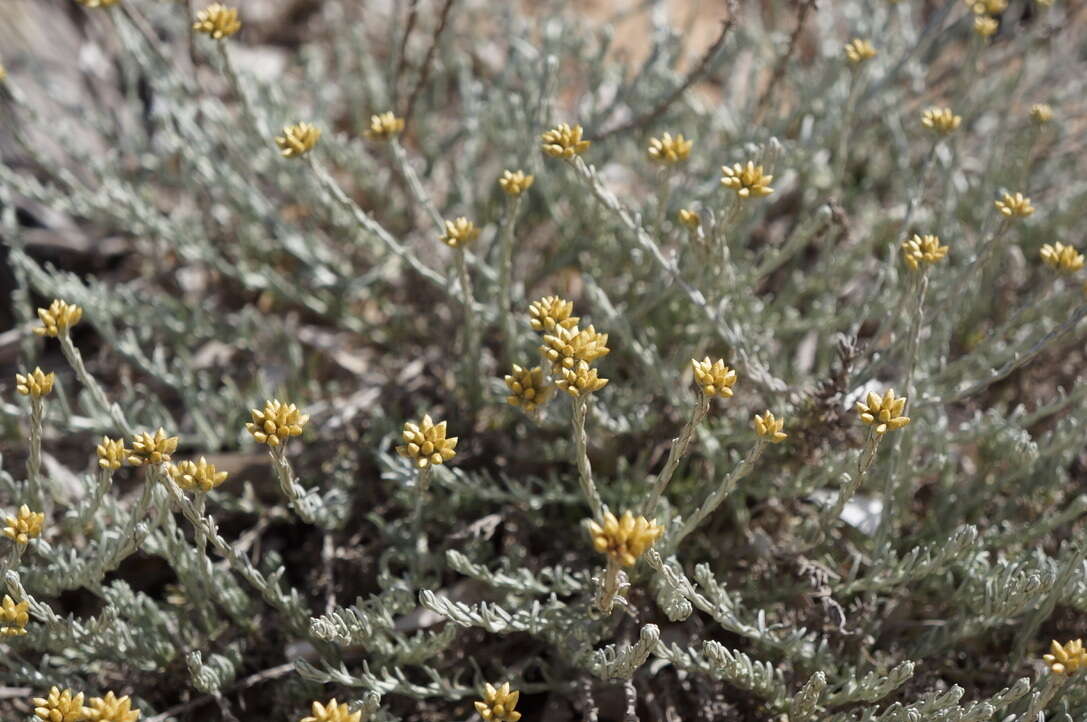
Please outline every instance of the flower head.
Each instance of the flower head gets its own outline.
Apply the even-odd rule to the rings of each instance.
[[[534,331],[551,333],[558,327],[569,329],[575,327],[580,319],[571,315],[573,311],[573,303],[557,296],[546,296],[532,303],[529,308],[530,324]]]
[[[1058,675],[1070,675],[1082,668],[1087,666],[1087,653],[1084,649],[1081,638],[1070,641],[1061,646],[1055,639],[1051,643],[1050,654],[1043,654],[1043,659],[1050,668],[1051,672]]]
[[[684,138],[681,133],[673,137],[670,133],[666,132],[659,138],[651,138],[647,151],[649,157],[652,161],[662,164],[674,164],[686,160],[693,145],[693,141]]]
[[[1045,264],[1058,271],[1069,273],[1080,270],[1084,265],[1084,256],[1072,246],[1058,242],[1051,244],[1044,244],[1040,251],[1040,256]]]
[[[285,126],[282,131],[282,135],[275,138],[275,142],[284,158],[294,158],[303,156],[314,148],[320,137],[321,133],[320,129],[308,123],[302,122],[297,124]]]
[[[0,637],[7,636],[18,636],[27,634],[25,628],[29,621],[27,600],[17,603],[6,594],[0,602]]]
[[[459,217],[454,220],[445,220],[445,231],[440,238],[442,242],[454,249],[462,249],[474,240],[479,236],[480,231],[471,220],[464,217]]]
[[[877,52],[868,39],[859,38],[855,38],[844,46],[844,52],[849,62],[855,65],[858,65],[876,56]]]
[[[170,465],[167,469],[170,476],[181,488],[187,491],[195,491],[208,492],[216,488],[228,478],[228,472],[219,472],[214,465],[207,462],[202,456],[197,463],[190,460],[182,461],[175,465]]]
[[[919,235],[915,234],[912,238],[905,240],[901,245],[903,260],[910,269],[916,271],[923,265],[932,265],[944,258],[947,254],[949,247],[941,244],[939,237],[932,234]]]
[[[125,447],[123,439],[113,439],[104,436],[101,443],[96,447],[96,453],[99,467],[110,471],[115,470],[121,467],[129,452]]]
[[[983,38],[988,38],[994,35],[997,31],[999,27],[999,21],[992,17],[985,15],[975,17],[973,26],[975,34]]]
[[[766,439],[771,443],[779,443],[783,441],[787,438],[787,434],[783,432],[784,418],[777,418],[768,409],[764,414],[754,416],[753,426],[758,436]]]
[[[25,375],[19,374],[16,375],[16,389],[18,393],[38,398],[48,395],[51,392],[55,382],[55,373],[51,372],[47,374],[43,373],[40,368],[36,367],[34,371]]]
[[[590,141],[582,140],[582,127],[578,125],[571,126],[565,122],[546,132],[541,136],[542,143],[541,148],[547,154],[553,157],[571,159],[577,155],[581,155],[590,145]]]
[[[205,34],[216,40],[232,36],[240,30],[242,24],[238,19],[238,9],[229,8],[219,3],[213,3],[203,10],[198,12],[193,27],[195,31]]]
[[[4,521],[5,525],[0,534],[21,545],[27,545],[30,539],[40,536],[44,521],[44,514],[40,512],[32,512],[27,505],[23,504],[15,515],[6,517]]]
[[[314,700],[311,706],[311,715],[304,718],[300,722],[360,722],[362,712],[351,713],[348,704],[341,704],[334,698],[324,705]]]
[[[498,688],[487,682],[484,688],[483,701],[475,701],[475,707],[481,718],[487,722],[517,722],[521,717],[521,713],[515,710],[519,697],[519,691],[511,691],[509,683],[505,682]]]
[[[90,698],[89,705],[88,719],[92,722],[137,722],[141,714],[140,709],[131,709],[131,701],[128,695],[117,698],[113,691],[108,691],[105,697]]]
[[[54,337],[67,332],[81,320],[83,312],[83,308],[55,298],[48,309],[41,308],[37,309],[37,314],[43,326],[34,328],[34,333],[41,336]]]
[[[405,119],[396,116],[391,110],[383,113],[372,115],[370,120],[370,124],[364,133],[365,137],[372,140],[388,141],[401,133],[405,125]]]
[[[1030,199],[1017,192],[1013,195],[1009,193],[1005,192],[1000,200],[994,202],[995,206],[1002,215],[1009,218],[1024,218],[1033,214],[1035,210],[1031,203]]]
[[[502,189],[510,196],[519,196],[530,187],[531,187],[534,181],[534,176],[527,174],[520,170],[515,171],[505,170],[498,182]]]
[[[607,346],[608,334],[598,333],[592,325],[583,330],[576,327],[567,328],[560,325],[555,328],[553,333],[543,336],[544,343],[539,350],[557,367],[574,368],[580,360],[590,364],[611,351]]]
[[[701,219],[698,213],[695,211],[684,208],[678,211],[678,219],[680,223],[690,230],[696,230],[701,224]]]
[[[930,107],[923,112],[921,121],[923,126],[940,134],[945,135],[950,133],[960,127],[962,119],[961,116],[955,115],[950,108]]]
[[[887,389],[882,397],[872,392],[868,392],[865,400],[857,403],[855,407],[861,419],[865,424],[874,425],[876,434],[882,435],[889,430],[900,429],[910,423],[910,418],[902,415],[905,408],[906,397],[896,397],[893,389]]]
[[[1030,117],[1033,122],[1039,125],[1043,125],[1051,121],[1054,115],[1052,107],[1047,104],[1035,104],[1031,106]]]
[[[553,387],[548,384],[541,367],[537,366],[528,370],[514,363],[511,374],[505,376],[504,381],[510,391],[510,395],[506,397],[507,403],[521,408],[526,412],[530,413],[549,400],[553,392]]]
[[[609,380],[598,376],[597,369],[590,367],[586,361],[578,361],[575,367],[561,367],[560,377],[556,382],[556,386],[576,398],[588,393],[598,391],[608,384]]]
[[[727,366],[721,358],[712,362],[708,356],[701,361],[691,359],[691,366],[696,382],[705,396],[711,398],[715,396],[723,398],[730,398],[734,395],[732,389],[738,377],[735,371]]]
[[[413,460],[419,469],[426,469],[433,465],[440,465],[454,458],[458,437],[447,437],[447,424],[444,420],[435,425],[429,415],[425,415],[419,423],[409,422],[404,424],[402,435],[405,444],[395,448],[399,455]]]
[[[271,447],[276,447],[287,441],[291,437],[300,436],[309,418],[294,404],[285,404],[277,399],[267,400],[262,410],[252,409],[251,414],[252,421],[246,424],[246,429],[258,443],[266,444]]]
[[[636,517],[629,511],[625,511],[620,519],[610,512],[606,512],[602,524],[593,521],[588,525],[593,545],[596,551],[607,555],[617,563],[623,566],[633,566],[638,558],[647,551],[663,533],[664,529],[654,521],[649,521],[643,516]]]
[[[171,461],[171,455],[177,448],[179,440],[177,436],[167,437],[165,430],[161,427],[154,432],[142,432],[133,437],[127,460],[132,466],[141,466],[149,464],[158,464]]]
[[[35,704],[34,715],[44,722],[80,722],[87,718],[89,710],[83,706],[84,694],[80,693],[74,696],[69,688],[62,691],[56,687],[52,687],[47,698],[35,698],[31,701]]]
[[[734,190],[740,198],[745,199],[752,197],[764,197],[774,193],[769,184],[773,181],[773,175],[766,175],[762,165],[756,166],[753,161],[749,161],[745,164],[736,163],[732,166],[722,166],[722,175],[721,184],[727,188]]]

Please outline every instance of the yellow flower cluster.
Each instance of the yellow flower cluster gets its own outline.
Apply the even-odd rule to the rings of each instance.
[[[950,108],[930,107],[923,112],[921,121],[923,126],[940,134],[947,135],[960,127],[962,119],[961,116],[955,115]]]
[[[690,230],[696,230],[701,224],[701,220],[699,214],[695,211],[694,211],[685,208],[678,211],[678,216],[679,222]]]
[[[769,186],[774,176],[765,174],[762,165],[755,165],[753,161],[749,161],[745,164],[736,163],[732,166],[722,166],[722,174],[721,185],[736,192],[737,196],[744,200],[753,197],[764,197],[773,193],[773,188]]]
[[[652,161],[662,164],[675,164],[687,159],[692,148],[694,142],[685,138],[681,133],[673,137],[670,133],[666,132],[659,138],[651,138],[647,151],[649,157]]]
[[[997,15],[1007,10],[1008,0],[963,0],[975,15]]]
[[[498,182],[502,189],[510,196],[519,196],[532,186],[535,177],[520,170],[515,171],[505,170]]]
[[[428,413],[419,423],[409,422],[404,423],[402,435],[405,444],[395,448],[399,455],[413,460],[419,469],[426,469],[434,465],[440,465],[454,458],[458,437],[447,437],[447,424],[444,420],[435,425]]]
[[[517,722],[521,717],[521,713],[515,710],[519,697],[519,691],[511,690],[509,683],[505,682],[498,688],[487,682],[484,688],[483,701],[475,701],[475,707],[481,718],[486,722]]]
[[[42,326],[34,328],[34,333],[40,336],[53,337],[66,333],[82,319],[83,309],[76,305],[58,299],[54,299],[48,309],[38,308],[37,313]]]
[[[1045,264],[1058,271],[1068,273],[1075,272],[1083,268],[1085,260],[1083,254],[1079,253],[1074,247],[1060,242],[1052,244],[1044,244],[1040,251],[1040,256]]]
[[[1000,200],[994,202],[995,206],[1002,215],[1009,218],[1025,218],[1033,214],[1035,209],[1032,205],[1031,200],[1020,193],[1012,194],[1005,192]]]
[[[711,398],[716,396],[722,398],[730,398],[734,395],[732,389],[737,379],[736,371],[728,367],[721,358],[712,362],[708,356],[701,361],[692,358],[691,367],[694,375],[694,379],[706,397]]]
[[[573,308],[573,303],[557,296],[546,296],[532,303],[529,308],[530,324],[533,330],[543,333],[553,333],[557,327],[568,329],[576,327],[581,318],[572,316]]]
[[[480,231],[471,220],[464,217],[459,217],[454,220],[445,220],[445,229],[439,240],[454,249],[461,249],[465,247],[479,236]]]
[[[983,38],[988,38],[994,35],[997,31],[999,27],[999,21],[995,18],[988,16],[979,16],[974,19],[974,33]]]
[[[285,404],[277,399],[267,400],[262,410],[252,409],[251,414],[252,421],[246,424],[246,429],[258,443],[266,444],[271,447],[276,447],[287,441],[291,437],[300,436],[309,418],[294,404]]]
[[[576,326],[568,327],[558,324],[552,333],[543,336],[544,344],[539,349],[556,368],[574,369],[579,362],[591,363],[607,354],[611,351],[607,346],[608,335],[597,332],[592,324],[583,330]]]
[[[141,432],[132,439],[127,459],[128,463],[134,466],[141,466],[151,464],[160,464],[171,460],[171,455],[177,448],[179,440],[178,436],[168,437],[161,427],[154,432]]]
[[[930,234],[920,235],[915,234],[912,238],[905,241],[901,244],[903,260],[910,269],[916,271],[924,264],[932,265],[944,258],[949,250],[948,246],[942,245],[938,236]]]
[[[872,392],[868,392],[865,400],[857,402],[856,409],[864,423],[875,427],[875,433],[882,436],[886,431],[900,429],[910,423],[910,418],[902,415],[905,408],[906,397],[896,397],[893,389],[887,389],[882,397]]]
[[[40,368],[36,367],[34,371],[25,375],[19,374],[16,375],[16,389],[19,394],[31,396],[37,398],[47,395],[52,391],[55,381],[55,373],[51,372],[46,375]]]
[[[610,380],[599,377],[597,369],[592,367],[585,361],[578,361],[574,367],[560,367],[559,372],[560,377],[556,380],[556,386],[576,398],[586,394],[600,390],[608,384]]]
[[[767,410],[761,415],[754,416],[753,426],[758,436],[768,440],[771,443],[780,443],[786,439],[788,435],[783,432],[784,418],[776,418],[771,411]]]
[[[511,393],[506,399],[510,405],[517,406],[530,413],[549,400],[553,391],[547,380],[541,367],[537,366],[528,370],[514,363],[511,374],[505,376],[504,381]]]
[[[24,545],[28,544],[30,539],[40,536],[44,521],[44,514],[40,512],[32,512],[27,505],[23,504],[14,516],[9,516],[4,519],[5,526],[0,532],[4,536],[10,539],[17,544]]]
[[[876,56],[877,52],[871,43],[867,39],[855,38],[844,46],[844,52],[849,62],[855,65],[858,65]]]
[[[1053,119],[1054,113],[1051,106],[1047,104],[1035,104],[1031,106],[1030,117],[1032,121],[1039,125],[1043,125],[1049,122]]]
[[[229,473],[217,471],[215,466],[207,462],[202,456],[196,463],[190,460],[182,461],[175,465],[170,465],[167,470],[171,478],[183,489],[187,491],[193,491],[208,492],[218,487],[227,479]]]
[[[24,600],[16,604],[10,596],[6,595],[0,601],[0,637],[7,636],[19,636],[27,634],[25,628],[29,621],[28,608],[28,602]]]
[[[218,40],[235,35],[241,28],[241,23],[238,19],[238,9],[229,8],[219,3],[215,3],[200,11],[196,14],[196,20],[193,25],[193,30],[207,35],[213,39]]]
[[[387,111],[383,113],[372,115],[370,119],[370,126],[365,130],[364,135],[367,139],[373,140],[388,141],[400,134],[403,130],[405,125],[405,119],[396,116],[392,111]]]
[[[1050,653],[1043,655],[1043,659],[1053,673],[1059,675],[1070,675],[1082,668],[1087,667],[1087,653],[1084,649],[1081,638],[1070,641],[1063,645],[1054,640],[1051,643]]]
[[[97,445],[96,450],[99,467],[111,471],[115,470],[121,467],[130,452],[125,448],[123,439],[113,439],[104,436],[101,444]]]
[[[595,551],[606,555],[621,566],[633,566],[639,557],[643,555],[663,533],[664,529],[654,521],[649,521],[643,516],[635,516],[627,510],[620,519],[610,512],[605,512],[602,525],[592,520],[589,524],[589,531]]]
[[[44,722],[81,722],[87,718],[89,710],[83,706],[84,696],[82,692],[74,696],[70,689],[60,690],[56,687],[53,687],[46,698],[33,698],[32,702],[35,706],[34,715]]]
[[[294,125],[284,126],[282,135],[275,138],[275,143],[279,148],[283,157],[290,158],[295,158],[303,156],[314,148],[320,137],[321,133],[320,129],[308,123],[303,122]]]
[[[108,691],[105,697],[90,698],[89,705],[88,719],[92,722],[137,722],[141,713],[139,709],[132,709],[131,700],[128,695],[118,698],[112,691]]]
[[[300,722],[361,722],[361,712],[351,713],[348,705],[339,703],[334,698],[326,704],[314,701],[311,706],[311,715],[303,718]]]
[[[551,156],[566,159],[570,159],[585,152],[590,145],[590,141],[581,139],[583,131],[580,125],[571,126],[565,122],[546,132],[541,136],[542,143],[541,150]]]

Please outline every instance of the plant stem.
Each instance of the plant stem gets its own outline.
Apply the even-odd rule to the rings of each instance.
[[[426,556],[428,545],[422,522],[423,518],[423,511],[429,486],[430,466],[418,470],[416,481],[416,496],[412,518],[411,539],[413,546],[410,561],[412,579],[416,587],[420,587],[423,570],[422,563]]]
[[[591,396],[586,394],[574,399],[572,406],[572,418],[575,445],[576,449],[576,460],[581,488],[590,507],[594,520],[602,522],[606,508],[601,499],[593,481],[591,464],[588,455],[588,443],[585,423]]]
[[[610,614],[613,608],[619,585],[619,578],[621,571],[619,564],[609,557],[608,559],[604,578],[602,580],[595,602],[598,610],[605,614]]]
[[[217,41],[215,45],[223,64],[223,68],[232,91],[238,98],[244,120],[257,145],[262,145],[269,134],[260,124],[234,66],[232,62],[225,42]]]
[[[708,413],[711,399],[699,390],[697,402],[693,408],[690,417],[682,429],[679,436],[673,439],[668,458],[665,465],[659,473],[649,496],[644,502],[642,508],[642,515],[647,516],[652,515],[659,500],[669,483],[680,462],[685,455],[694,436],[698,426]]]
[[[516,330],[513,322],[512,311],[512,278],[514,231],[522,200],[521,196],[517,195],[508,200],[500,234],[499,302],[500,322],[503,338],[504,366],[513,363],[516,350]]]
[[[711,514],[715,511],[718,507],[736,487],[737,483],[749,474],[765,449],[767,441],[760,437],[742,461],[718,486],[684,524],[674,539],[669,543],[672,551]]]
[[[269,453],[281,490],[290,502],[291,506],[306,523],[319,524],[317,510],[310,502],[306,489],[299,484],[289,460],[286,455],[286,446],[282,444],[269,448]]]
[[[128,423],[122,411],[118,405],[110,403],[101,387],[86,369],[79,351],[72,342],[68,330],[63,330],[58,337],[62,352],[78,378],[90,393],[92,398],[99,408],[110,416],[115,425],[127,436],[133,436],[134,432]]]
[[[27,461],[27,483],[29,495],[37,508],[41,509],[44,503],[44,497],[40,475],[41,461],[41,447],[43,430],[44,402],[41,397],[32,395],[30,398],[31,402],[31,411],[29,445],[29,451]]]
[[[464,317],[464,349],[467,360],[466,377],[469,401],[472,408],[478,408],[482,402],[481,379],[480,341],[477,325],[472,285],[468,270],[465,250],[461,249],[456,250],[455,254],[457,275],[462,294]]]

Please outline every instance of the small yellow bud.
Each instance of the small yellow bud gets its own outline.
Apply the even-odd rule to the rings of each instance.
[[[538,332],[553,333],[556,327],[570,329],[576,326],[581,318],[570,315],[573,311],[573,303],[557,296],[546,296],[532,303],[529,309],[531,328]]]
[[[4,521],[5,526],[0,533],[17,544],[24,545],[28,544],[30,539],[40,536],[44,522],[44,514],[40,512],[33,512],[24,503],[15,515],[6,517]]]
[[[586,361],[578,361],[575,367],[562,367],[559,371],[560,377],[556,382],[556,386],[576,398],[599,390],[608,384],[609,380],[598,376],[598,370],[590,367]]]
[[[591,363],[609,353],[611,349],[607,347],[608,334],[598,333],[592,325],[585,329],[580,329],[576,326],[568,328],[558,324],[552,334],[546,334],[543,338],[544,343],[540,348],[541,353],[557,368],[573,369],[581,361]]]
[[[181,488],[187,491],[193,491],[208,492],[215,489],[227,479],[229,473],[217,471],[215,466],[207,462],[205,458],[201,457],[198,462],[187,460],[181,462],[176,465],[171,464],[167,469],[170,476]]]
[[[378,141],[388,141],[400,134],[403,130],[405,125],[405,120],[396,116],[391,110],[383,113],[372,115],[370,121],[369,127],[365,130],[364,134],[367,139]]]
[[[425,469],[433,465],[440,465],[454,458],[458,437],[446,437],[447,425],[444,420],[435,425],[429,415],[425,415],[419,423],[409,422],[404,424],[402,435],[405,444],[395,448],[399,455],[413,460],[419,469]]]
[[[712,362],[708,356],[701,361],[691,359],[691,365],[695,381],[699,386],[706,397],[732,398],[733,394],[732,388],[737,380],[736,371],[728,367],[721,358]]]
[[[534,181],[534,176],[527,174],[520,170],[515,171],[505,170],[498,182],[502,189],[510,196],[519,196],[530,187],[531,187]]]
[[[654,521],[649,521],[643,516],[635,517],[629,510],[619,518],[610,512],[606,512],[602,524],[593,521],[589,523],[589,532],[594,549],[598,552],[606,555],[622,566],[633,566],[639,557],[643,555],[663,533],[664,528]]]
[[[910,418],[902,415],[905,408],[906,397],[896,397],[893,389],[888,389],[882,397],[872,392],[868,392],[865,401],[857,402],[856,409],[862,421],[866,424],[874,426],[876,434],[883,435],[886,431],[900,429],[910,423]]]
[[[549,400],[553,392],[553,387],[548,384],[540,366],[527,369],[514,363],[511,374],[505,376],[504,381],[511,393],[506,399],[508,404],[522,408],[525,412],[530,413]]]
[[[998,15],[1006,10],[1008,4],[1007,0],[963,0],[975,15]]]
[[[486,722],[517,722],[521,717],[521,713],[515,710],[519,697],[519,691],[511,690],[509,683],[505,682],[498,688],[487,682],[484,688],[483,700],[474,702],[475,707],[481,718]]]
[[[545,132],[541,137],[542,142],[541,149],[547,154],[553,157],[571,159],[577,155],[581,155],[590,146],[590,142],[582,139],[582,127],[578,125],[571,126],[563,123]]]
[[[97,445],[96,452],[99,467],[111,471],[120,468],[130,452],[125,448],[123,439],[111,439],[108,437],[103,437],[101,444]]]
[[[997,31],[999,27],[999,21],[992,17],[983,15],[975,18],[973,27],[975,34],[983,38],[988,38],[994,35]]]
[[[279,446],[291,437],[300,436],[309,419],[308,415],[303,414],[295,404],[285,404],[276,399],[267,400],[263,410],[251,409],[251,415],[252,421],[246,424],[246,429],[257,442],[273,447]]]
[[[946,256],[949,248],[941,244],[939,237],[931,234],[919,235],[915,234],[912,238],[905,241],[901,244],[903,260],[910,269],[915,271],[919,269],[922,264],[929,265],[935,264]]]
[[[994,205],[1003,216],[1010,218],[1025,218],[1033,214],[1035,210],[1031,203],[1030,199],[1017,192],[1013,195],[1009,193],[1005,192],[1000,200],[995,201]]]
[[[694,211],[685,208],[678,211],[678,219],[680,223],[690,230],[696,230],[701,224],[701,220],[699,214],[695,211]]]
[[[649,158],[653,161],[660,164],[674,164],[687,160],[694,142],[685,138],[681,133],[673,137],[670,133],[666,132],[659,138],[651,138],[647,151]]]
[[[785,440],[788,436],[783,431],[784,419],[776,418],[768,409],[764,414],[754,416],[753,426],[758,436],[766,439],[771,443],[779,443]]]
[[[722,166],[722,175],[721,184],[725,187],[735,191],[740,198],[745,199],[753,197],[764,197],[773,193],[773,188],[769,185],[773,179],[773,175],[766,175],[761,165],[756,166],[753,161],[749,161],[745,164],[736,163],[732,166]]]
[[[229,8],[219,3],[215,3],[198,12],[193,27],[195,31],[205,34],[215,40],[219,40],[233,35],[241,29],[241,23],[238,19],[238,9]]]
[[[90,698],[89,705],[88,719],[92,722],[137,722],[141,714],[140,709],[132,709],[130,699],[127,695],[119,698],[110,690],[105,697]]]
[[[294,125],[284,126],[282,135],[275,138],[276,145],[280,148],[282,156],[286,158],[295,158],[303,156],[314,148],[320,137],[321,133],[320,129],[308,123],[303,122]]]
[[[300,722],[360,722],[362,712],[351,713],[348,705],[339,703],[334,698],[325,704],[314,701],[311,706],[311,715],[304,718]]]
[[[480,231],[471,220],[464,217],[459,217],[454,220],[445,220],[445,230],[440,239],[443,243],[455,249],[461,249],[465,247],[479,236]]]
[[[83,312],[83,308],[55,298],[48,309],[41,308],[37,309],[37,314],[43,326],[34,328],[34,333],[41,336],[54,337],[67,332],[81,320]]]
[[[844,52],[849,62],[855,65],[858,65],[876,56],[877,52],[868,39],[855,38],[844,46]]]
[[[962,119],[961,116],[955,115],[950,108],[929,107],[922,114],[922,125],[926,128],[943,135],[947,135],[960,127]]]
[[[51,372],[47,374],[43,373],[40,368],[36,367],[34,371],[25,375],[19,374],[16,375],[16,389],[19,394],[31,396],[37,398],[47,395],[52,391],[55,381],[55,373]]]
[[[60,690],[56,687],[52,687],[47,698],[33,698],[32,702],[35,706],[34,715],[44,722],[80,722],[88,717],[89,710],[83,706],[84,694],[80,693],[74,696],[70,689]]]
[[[16,604],[10,596],[6,595],[0,601],[0,637],[7,636],[20,636],[26,634],[26,627],[29,621],[28,608],[28,602],[24,600]]]
[[[1056,640],[1052,640],[1050,653],[1043,655],[1043,659],[1053,673],[1059,675],[1070,675],[1082,668],[1087,666],[1087,653],[1084,649],[1081,638],[1070,641],[1063,645],[1059,644]]]
[[[131,442],[131,448],[127,459],[128,463],[134,466],[141,466],[149,464],[158,464],[170,461],[171,455],[177,448],[179,441],[177,436],[167,437],[165,431],[161,427],[153,433],[147,432],[141,432],[134,437]]]
[[[1051,121],[1054,116],[1054,112],[1051,106],[1047,104],[1035,104],[1031,106],[1030,115],[1032,121],[1039,125],[1043,125]]]
[[[1044,244],[1040,251],[1040,256],[1045,264],[1058,271],[1068,273],[1076,272],[1084,267],[1084,256],[1071,246],[1060,242],[1056,242],[1052,244]]]

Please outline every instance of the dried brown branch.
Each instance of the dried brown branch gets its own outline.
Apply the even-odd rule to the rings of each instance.
[[[440,12],[438,24],[433,34],[431,43],[423,62],[418,79],[408,99],[403,116],[405,120],[405,125],[409,125],[416,101],[422,89],[428,81],[435,53],[447,25],[450,12],[456,0],[446,0]]]

